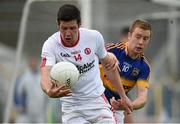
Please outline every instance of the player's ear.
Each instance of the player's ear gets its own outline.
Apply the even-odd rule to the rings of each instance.
[[[78,23],[78,28],[82,27],[81,26],[81,23]]]
[[[56,24],[58,25],[59,28],[60,22],[61,21],[56,20]]]
[[[59,23],[56,19],[56,22],[58,30],[60,29],[60,21]]]
[[[128,38],[127,36],[128,40],[129,40],[132,34],[131,32],[128,32]]]

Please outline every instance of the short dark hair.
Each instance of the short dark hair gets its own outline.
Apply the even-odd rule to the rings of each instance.
[[[75,6],[70,4],[64,4],[64,5],[60,7],[58,12],[57,17],[58,24],[60,24],[60,21],[68,21],[77,20],[77,23],[80,24],[81,22],[81,18],[79,9]]]

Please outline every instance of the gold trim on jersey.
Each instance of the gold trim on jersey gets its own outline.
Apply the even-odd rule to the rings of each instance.
[[[118,48],[122,50],[123,48],[125,51],[126,55],[128,55],[128,41],[123,41],[125,42],[121,42],[114,44],[115,43],[110,43],[106,44],[106,49],[109,50],[114,48]],[[145,56],[144,55],[144,53],[139,53],[137,57],[138,58],[139,58],[143,57],[146,61],[145,61],[149,66],[150,68],[150,66]]]
[[[126,42],[125,45],[125,52],[127,56],[128,54],[128,42]]]
[[[135,85],[140,86],[142,86],[146,88],[149,88],[149,84],[148,81],[144,80],[138,80],[137,82],[135,81],[129,80],[121,77],[121,82],[123,85],[125,92],[128,93]],[[110,90],[114,92],[118,91],[117,90],[115,86],[110,82],[105,74],[104,70],[102,66],[103,65],[99,65],[100,73],[101,78],[103,82],[103,85]]]
[[[148,66],[150,70],[149,75],[147,79],[149,82],[151,70],[151,67],[146,57],[144,56],[143,55],[144,61]]]
[[[147,88],[149,88],[149,84],[147,80],[138,80],[136,84],[137,86],[141,86]]]
[[[106,44],[107,51],[108,50],[115,48],[119,48],[121,49],[125,48],[125,44],[121,42],[119,43],[114,44],[112,43]]]
[[[108,43],[107,45],[106,43],[106,48],[111,47],[109,46],[114,46],[116,44],[112,43]]]
[[[121,76],[121,82],[123,85],[124,89],[126,93],[130,91],[136,84],[136,82],[135,81],[131,81],[123,78]],[[104,77],[103,79],[102,77],[103,83],[103,84],[106,88],[110,89],[110,90],[115,92],[117,90],[115,86],[106,78],[108,77]]]

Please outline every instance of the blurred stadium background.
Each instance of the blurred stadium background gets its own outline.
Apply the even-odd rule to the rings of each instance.
[[[180,0],[26,0],[0,0],[0,122],[13,122],[15,118],[16,113],[13,108],[13,90],[18,76],[22,74],[27,65],[27,58],[33,55],[38,57],[40,62],[40,54],[43,42],[52,34],[57,31],[56,16],[59,6],[65,3],[69,3],[77,5],[82,10],[82,22],[84,27],[100,30],[99,31],[103,34],[105,41],[109,42],[111,41],[118,42],[120,30],[125,26],[129,26],[135,19],[140,18],[147,19],[152,24],[153,30],[153,37],[147,50],[146,51],[146,56],[147,56],[152,68],[148,102],[144,108],[133,113],[135,122],[168,123],[173,123],[180,122],[180,64],[179,66],[180,58],[180,54],[178,54],[178,49],[180,46]],[[50,116],[54,116],[60,119],[60,115],[48,115]],[[52,122],[52,118],[48,120]]]

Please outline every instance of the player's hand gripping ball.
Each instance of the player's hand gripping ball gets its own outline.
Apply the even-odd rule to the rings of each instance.
[[[67,87],[72,88],[73,88],[73,87],[76,83],[78,80],[79,76],[79,72],[76,66],[72,63],[63,61],[64,62],[60,62],[54,65],[51,70],[50,72],[51,80],[52,80],[56,83],[58,84],[62,84],[62,83],[66,85]]]

